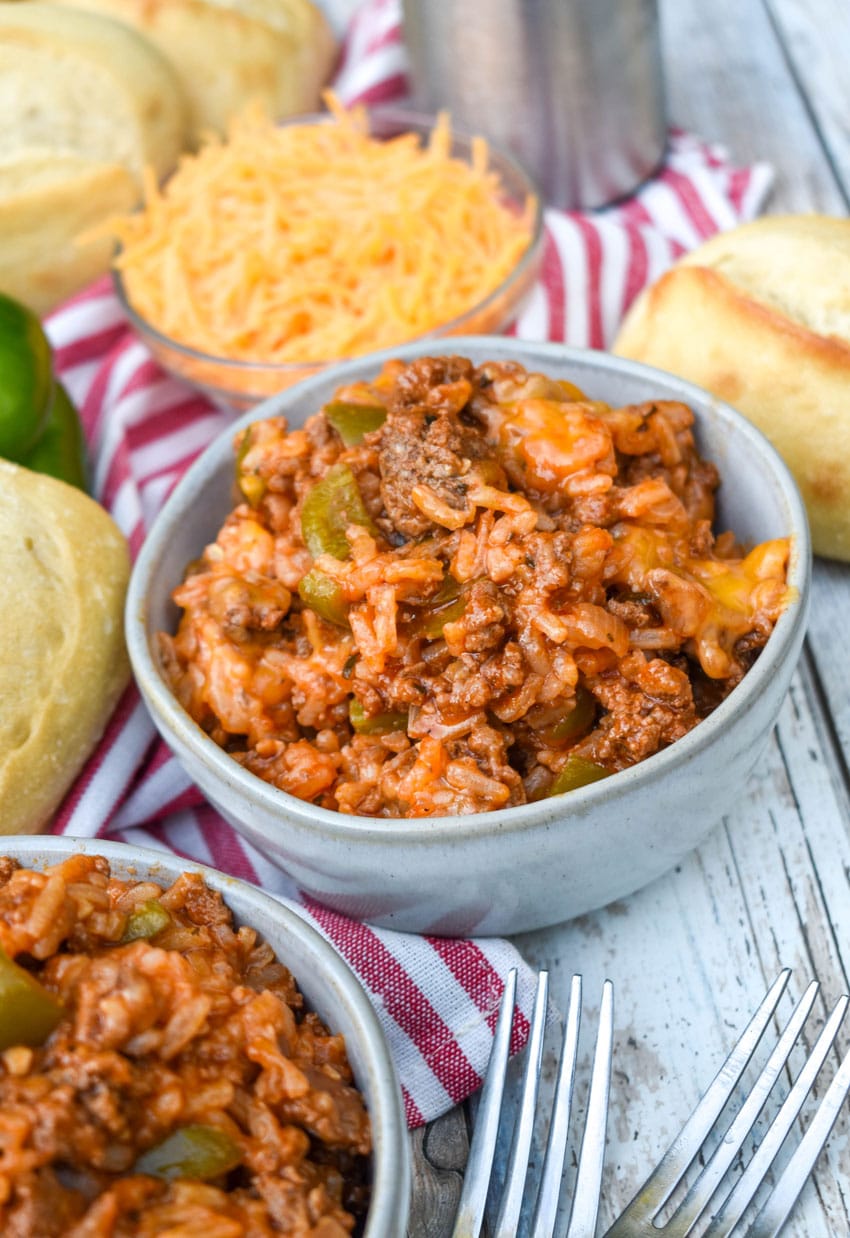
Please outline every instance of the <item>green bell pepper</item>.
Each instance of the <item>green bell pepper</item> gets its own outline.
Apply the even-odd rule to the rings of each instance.
[[[591,728],[596,716],[596,700],[584,687],[578,686],[575,693],[575,706],[552,724],[542,730],[546,739],[556,743],[575,738]]]
[[[21,457],[19,462],[25,467],[37,472],[52,476],[84,491],[88,489],[88,475],[85,441],[79,416],[64,387],[58,381],[55,386],[53,404],[46,423],[39,438],[29,452]]]
[[[451,575],[447,575],[437,591],[421,609],[412,626],[413,634],[423,636],[429,639],[440,639],[445,623],[454,622],[461,618],[466,608],[467,601],[464,589]]]
[[[19,463],[35,446],[45,429],[54,398],[51,348],[38,318],[27,306],[0,292],[0,456]]]
[[[569,756],[567,760],[555,779],[549,791],[549,796],[557,796],[590,784],[609,776],[610,771],[599,765],[585,758],[578,756]]]
[[[0,1052],[15,1045],[41,1046],[65,1015],[63,1007],[38,981],[0,949]]]
[[[252,444],[253,426],[249,426],[244,432],[236,458],[235,468],[237,485],[246,500],[252,508],[256,509],[265,495],[267,487],[264,479],[255,473],[244,471],[243,463]]]
[[[86,491],[88,479],[84,436],[78,414],[65,389],[53,376],[51,349],[40,320],[24,305],[0,292],[0,456],[34,471],[52,476]]]
[[[365,506],[354,474],[348,464],[338,463],[330,468],[322,480],[315,485],[307,495],[302,508],[301,524],[303,539],[314,558],[325,553],[342,560],[349,558],[350,548],[345,530],[351,523],[362,526],[377,536],[377,531]]]
[[[141,939],[150,940],[171,924],[171,917],[168,912],[157,899],[150,899],[138,905],[129,915],[122,940],[124,944]]]
[[[349,719],[354,730],[360,734],[387,734],[396,731],[406,731],[408,723],[408,712],[392,711],[367,716],[362,705],[356,698],[352,698],[349,704]]]
[[[306,606],[328,622],[343,627],[348,627],[347,607],[339,583],[326,573],[317,568],[312,568],[300,581],[298,588],[299,595]]]
[[[379,405],[368,405],[342,401],[333,401],[324,406],[325,417],[341,438],[345,446],[355,446],[360,444],[366,434],[380,427],[386,419],[387,410]]]
[[[170,1181],[181,1178],[205,1180],[216,1178],[239,1165],[243,1158],[242,1149],[229,1135],[215,1127],[196,1124],[179,1128],[161,1142],[143,1153],[136,1161],[134,1172]]]

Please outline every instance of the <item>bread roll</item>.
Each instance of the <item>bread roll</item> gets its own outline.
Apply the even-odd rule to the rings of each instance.
[[[0,152],[3,159],[33,148],[75,154],[87,160],[126,167],[141,185],[142,169],[149,164],[160,177],[170,171],[185,143],[185,103],[180,86],[169,63],[151,43],[120,22],[75,8],[31,0],[24,3],[0,3]]]
[[[662,368],[698,384],[739,409],[771,439],[794,475],[808,509],[815,553],[850,562],[850,220],[813,216],[768,217],[715,237],[687,256],[638,298],[627,315],[613,349],[615,353]]]
[[[196,144],[206,131],[224,132],[230,117],[252,100],[258,100],[273,118],[282,118],[316,108],[320,90],[330,71],[334,54],[334,41],[327,22],[320,10],[307,0],[57,0],[60,4],[77,6],[125,22],[146,37],[168,58],[178,75],[190,108],[191,139]]]
[[[93,239],[86,233],[109,216],[131,210],[137,199],[137,186],[131,173],[121,165],[94,162],[74,154],[32,148],[0,161],[0,290],[28,305],[37,315],[42,315],[109,269],[115,241],[107,234]]]
[[[292,75],[298,86],[299,105],[295,111],[302,112],[317,108],[320,103],[321,92],[330,77],[337,54],[336,40],[326,15],[312,0],[207,0],[212,4],[240,12],[253,19],[262,22],[288,36],[296,51]],[[285,113],[279,113],[277,118],[282,118]]]
[[[123,635],[123,605],[130,570],[126,541],[105,510],[78,490],[52,478],[0,461],[0,649],[0,833],[33,833],[44,829],[97,741],[130,675]]]

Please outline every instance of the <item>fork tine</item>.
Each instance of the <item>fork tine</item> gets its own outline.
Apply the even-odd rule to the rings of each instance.
[[[727,1238],[751,1201],[795,1120],[832,1045],[848,1005],[848,996],[843,996],[837,1003],[784,1101],[749,1163],[727,1199],[705,1233],[704,1238]]]
[[[528,1048],[520,1108],[513,1135],[509,1160],[499,1212],[493,1238],[516,1238],[523,1199],[532,1138],[542,1057],[548,997],[548,972],[540,971]]]
[[[452,1238],[479,1238],[485,1212],[499,1130],[516,988],[516,969],[511,970],[500,1005],[490,1061],[487,1068]],[[568,1238],[592,1238],[595,1231],[603,1163],[613,1041],[613,984],[604,981],[596,1045]],[[493,1238],[516,1238],[526,1192],[526,1182],[537,1106],[548,1003],[549,975],[540,971],[527,1050],[523,1086]],[[532,1238],[553,1238],[565,1161],[581,1013],[581,977],[576,975],[573,980],[538,1198],[535,1207]]]
[[[605,1238],[633,1238],[637,1235],[657,1235],[654,1218],[665,1203],[699,1150],[735,1087],[763,1035],[789,979],[790,969],[783,968],[697,1106],[658,1164],[620,1217],[607,1232]]]
[[[775,1238],[784,1224],[830,1133],[850,1089],[850,1052],[844,1058],[809,1126],[771,1194],[751,1227],[748,1238]]]
[[[582,979],[575,974],[572,979],[569,1004],[551,1117],[545,1158],[532,1226],[532,1238],[549,1238],[553,1231],[558,1206],[562,1176],[567,1149],[567,1138],[574,1083],[582,998]]]
[[[478,1238],[482,1225],[498,1133],[516,995],[517,971],[514,967],[509,972],[502,997],[489,1061],[483,1086],[473,1137],[471,1141],[465,1175],[452,1238]]]
[[[607,980],[603,984],[598,1030],[585,1124],[579,1159],[579,1166],[567,1238],[592,1238],[596,1230],[604,1156],[613,1044],[613,984]]]
[[[812,981],[797,1005],[755,1083],[705,1168],[674,1215],[676,1232],[685,1235],[689,1233],[711,1198],[734,1160],[763,1107],[798,1038],[816,997],[819,987],[818,982]]]

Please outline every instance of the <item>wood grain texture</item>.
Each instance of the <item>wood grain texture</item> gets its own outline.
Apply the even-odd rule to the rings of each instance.
[[[845,210],[850,204],[850,80],[847,69],[850,40],[850,7],[842,0],[817,0],[816,4],[802,0],[766,0],[767,9],[779,39],[789,67],[808,112],[814,133],[830,163],[833,176],[844,198]]]
[[[411,1214],[408,1231],[412,1238],[449,1238],[453,1219],[457,1211],[468,1150],[468,1132],[465,1111],[461,1108],[456,1108],[437,1121],[412,1133],[413,1184]]]
[[[573,970],[584,974],[588,1027],[595,1026],[594,998],[607,976],[615,983],[615,1060],[599,1233],[614,1219],[680,1128],[780,967],[794,969],[779,1011],[786,1016],[812,976],[823,986],[803,1040],[809,1047],[832,1004],[850,985],[850,666],[844,651],[850,629],[850,566],[819,560],[815,566],[809,636],[800,666],[770,745],[729,817],[678,868],[630,898],[572,922],[515,939],[528,961],[551,971],[553,996],[564,1007]],[[670,120],[707,138],[723,142],[737,161],[767,160],[777,172],[768,210],[774,213],[812,211],[845,215],[850,199],[850,7],[842,0],[722,0],[660,0]],[[850,1104],[846,1106],[784,1233],[787,1238],[839,1238],[850,1233]],[[414,1221],[410,1238],[450,1232],[450,1220],[432,1211],[426,1222]],[[823,1070],[826,1083],[850,1043],[848,1025]],[[583,1043],[578,1078],[589,1074],[591,1045]],[[800,1064],[803,1048],[792,1059],[792,1071]]]
[[[761,0],[712,0],[710,7],[692,0],[660,0],[664,68],[671,121],[713,140],[724,142],[738,161],[769,161],[776,171],[776,183],[769,209],[775,212],[818,211],[844,214],[844,200],[815,127],[808,102],[792,72],[782,33]],[[826,0],[811,0],[812,22],[817,24],[819,11]],[[820,39],[828,39],[829,33],[822,29]]]

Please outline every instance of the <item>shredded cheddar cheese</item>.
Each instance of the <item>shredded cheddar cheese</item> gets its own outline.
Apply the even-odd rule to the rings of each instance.
[[[197,154],[186,156],[162,190],[148,175],[144,209],[114,223],[123,248],[117,260],[132,307],[161,333],[201,352],[239,361],[273,363],[326,361],[361,354],[420,336],[472,309],[500,285],[530,245],[533,201],[512,210],[489,163],[486,142],[476,138],[470,164],[452,156],[449,118],[441,115],[425,147],[412,132],[384,141],[369,136],[365,112],[347,111],[329,94],[329,122],[277,126],[255,109],[236,117],[225,140],[210,138]]]
[[[665,625],[648,632],[631,633],[632,643],[648,649],[678,648],[684,638],[690,641],[703,670],[710,678],[721,679],[730,676],[736,643],[750,632],[769,631],[794,596],[785,579],[791,546],[788,537],[762,542],[742,557],[735,553],[734,543],[725,549],[734,557],[702,558],[687,553],[687,545],[665,528],[649,528],[624,522],[617,525],[606,571],[608,581],[623,584],[638,593],[649,591]],[[715,542],[715,553],[725,546],[721,537]]]

